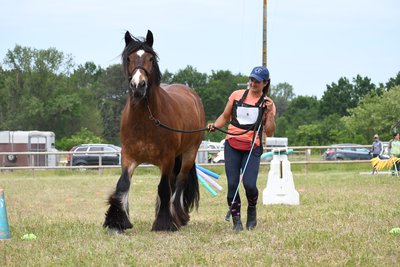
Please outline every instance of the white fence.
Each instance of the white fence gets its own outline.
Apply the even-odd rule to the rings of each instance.
[[[39,169],[97,169],[100,171],[103,169],[116,168],[120,168],[120,165],[102,165],[101,153],[105,153],[109,154],[113,152],[58,152],[0,152],[0,155],[27,155],[31,158],[29,166],[6,166],[0,167],[0,171],[11,170],[31,170],[33,171]],[[292,164],[300,164],[305,165],[306,170],[309,164],[332,164],[355,163],[369,163],[369,160],[324,160],[322,157],[323,153],[326,149],[339,148],[350,148],[355,146],[342,146],[338,147],[330,146],[294,146],[292,147],[287,147],[295,151],[288,156]],[[68,163],[66,157],[72,154],[95,154],[99,156],[99,164],[90,166],[72,166],[72,161]],[[209,162],[209,154],[214,155],[220,151],[216,149],[199,149],[196,163],[200,165],[223,165],[223,163],[215,163]],[[47,156],[54,155],[57,159],[55,166],[35,166],[35,155],[45,155]],[[262,160],[261,165],[268,165],[270,161],[266,160]],[[150,167],[154,165],[143,164],[138,167]],[[263,152],[270,151],[271,148],[265,147]],[[367,145],[362,147],[368,148],[371,146]]]

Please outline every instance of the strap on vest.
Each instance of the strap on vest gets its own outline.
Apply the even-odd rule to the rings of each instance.
[[[265,111],[265,107],[261,107],[261,113],[258,118],[256,123],[254,125],[252,131],[253,129],[253,135],[252,142],[253,144],[259,124],[260,123],[262,123]],[[256,157],[260,157],[262,155],[263,151],[262,135],[263,129],[263,125],[261,125],[260,130],[258,133],[259,140],[260,144],[259,148],[258,146],[259,151],[253,151],[253,152]],[[249,89],[246,89],[241,98],[238,102],[238,106],[242,106],[244,101],[248,95]],[[263,93],[260,98],[255,104],[254,106],[256,107],[260,107],[260,106],[264,100],[265,94],[266,93]]]
[[[239,105],[242,106],[244,101],[246,98],[249,92],[249,89],[246,89],[241,98],[238,102]],[[262,102],[263,102],[265,95],[264,93],[263,93],[260,98],[255,104],[256,107],[259,107]]]

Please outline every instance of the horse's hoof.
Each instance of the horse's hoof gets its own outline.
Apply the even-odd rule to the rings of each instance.
[[[173,224],[168,224],[170,225],[164,224],[164,225],[162,224],[154,223],[152,227],[151,231],[168,231],[172,232],[180,230],[179,229],[179,227],[177,225]]]
[[[112,236],[119,235],[124,233],[124,231],[116,228],[108,228],[107,232],[108,234],[108,235]]]

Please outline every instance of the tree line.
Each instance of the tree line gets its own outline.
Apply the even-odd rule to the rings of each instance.
[[[120,117],[127,98],[128,84],[124,77],[121,64],[112,65],[104,69],[92,62],[75,66],[71,55],[67,55],[53,48],[39,50],[33,48],[16,45],[14,49],[8,51],[0,67],[0,130],[39,130],[56,132],[56,148],[66,150],[76,143],[96,141],[119,144],[119,131]],[[382,140],[390,140],[395,124],[399,121],[400,107],[398,102],[400,98],[400,71],[396,76],[378,85],[373,84],[369,78],[358,75],[351,79],[343,77],[327,86],[320,100],[313,96],[296,96],[291,85],[287,83],[271,84],[270,96],[276,103],[277,111],[275,136],[288,136],[290,145],[324,145],[349,142],[354,143],[369,144],[374,133],[380,134]],[[228,70],[213,71],[209,74],[198,72],[194,66],[187,66],[174,74],[166,70],[163,74],[162,83],[183,83],[194,89],[200,96],[204,105],[207,121],[213,121],[221,114],[232,91],[245,87],[248,80],[247,74],[233,74]],[[212,141],[219,141],[224,138],[224,133],[206,133],[205,138]]]

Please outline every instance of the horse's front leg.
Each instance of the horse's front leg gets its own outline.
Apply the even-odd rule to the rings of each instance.
[[[109,208],[105,215],[106,215],[103,227],[108,228],[108,232],[110,235],[122,233],[127,229],[133,228],[133,226],[129,218],[129,191],[131,182],[131,178],[135,168],[136,168],[137,164],[131,164],[130,168],[126,167],[122,167],[122,173],[117,183],[115,191],[110,195],[108,202]]]
[[[174,231],[178,230],[180,226],[180,222],[176,218],[172,216],[170,208],[171,204],[171,193],[174,187],[175,176],[173,172],[173,162],[164,163],[161,168],[161,177],[160,182],[158,186],[158,194],[156,203],[155,218],[152,228],[153,231]]]

